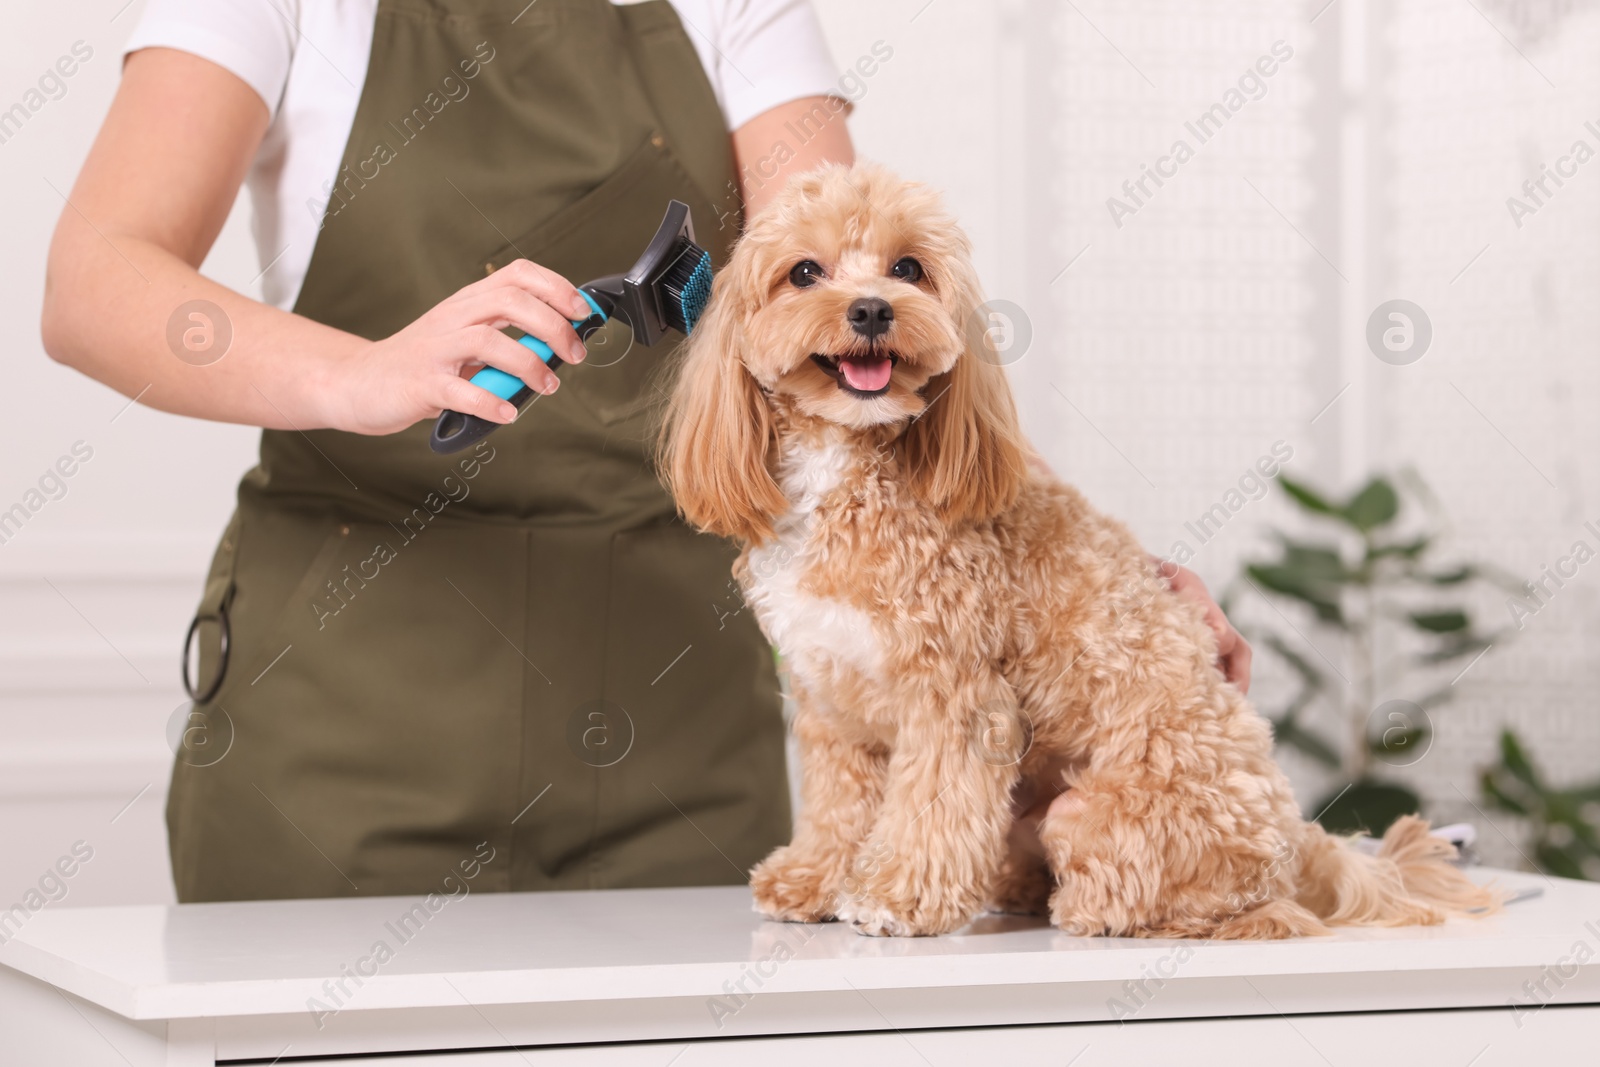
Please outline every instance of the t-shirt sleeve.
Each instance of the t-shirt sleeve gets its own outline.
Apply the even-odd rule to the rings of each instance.
[[[123,51],[123,56],[147,47],[165,47],[184,51],[218,64],[243,80],[262,98],[274,118],[282,99],[296,45],[300,0],[150,0]]]
[[[703,5],[705,25],[693,25],[686,16],[686,29],[701,55],[731,131],[750,119],[782,103],[809,96],[841,95],[837,84],[838,74],[827,47],[820,23],[809,0],[711,0]],[[681,15],[694,4],[679,5]]]

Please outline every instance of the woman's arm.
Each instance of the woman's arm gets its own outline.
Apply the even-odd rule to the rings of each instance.
[[[531,352],[497,331],[512,324],[546,339],[568,362],[582,359],[582,348],[566,318],[587,315],[587,306],[567,280],[522,260],[452,296],[393,337],[375,343],[244,297],[197,272],[225,221],[268,125],[268,108],[246,83],[217,64],[180,51],[151,47],[128,56],[121,86],[57,225],[49,254],[42,325],[45,349],[55,359],[155,408],[185,415],[280,429],[338,428],[368,433],[394,432],[449,407],[504,423],[515,415],[510,405],[462,380],[481,363],[496,365],[544,392],[556,379]],[[224,358],[203,367],[184,362],[167,345],[168,320],[180,305],[197,298],[217,304],[231,323],[232,342]]]
[[[790,176],[831,163],[853,163],[855,156],[845,119],[847,105],[837,97],[815,96],[795,100],[767,110],[741,125],[732,135],[741,196],[748,216],[756,214],[770,202]]]

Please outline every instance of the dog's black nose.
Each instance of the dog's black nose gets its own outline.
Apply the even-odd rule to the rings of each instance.
[[[893,308],[889,302],[880,298],[858,298],[848,307],[847,318],[854,331],[870,340],[874,339],[886,332],[894,318]]]

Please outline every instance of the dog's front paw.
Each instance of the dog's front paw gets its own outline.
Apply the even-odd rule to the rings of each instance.
[[[931,936],[947,933],[966,925],[980,911],[977,900],[941,899],[931,893],[904,900],[893,900],[870,892],[842,899],[835,909],[836,918],[851,923],[858,933],[869,936]]]
[[[823,863],[809,862],[785,847],[777,850],[752,871],[751,882],[755,910],[771,919],[792,922],[822,922],[834,918],[835,891],[829,888],[833,876]]]
[[[841,903],[837,909],[837,918],[852,925],[857,933],[868,936],[912,936],[929,931],[916,930],[908,917],[898,915],[893,909],[877,901],[864,898],[855,898]]]

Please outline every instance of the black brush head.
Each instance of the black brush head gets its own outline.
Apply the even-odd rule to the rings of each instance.
[[[586,283],[582,288],[602,304],[608,316],[620,317],[631,327],[636,343],[654,346],[672,329],[687,334],[702,314],[710,295],[712,276],[710,254],[695,243],[692,220],[687,205],[675,200],[670,202],[665,217],[643,254],[627,274],[609,276]]]
[[[674,249],[674,253],[659,282],[663,319],[666,325],[688,335],[704,311],[711,294],[712,282],[711,255],[687,237],[680,237]]]
[[[611,275],[585,283],[581,288],[602,311],[579,324],[580,337],[585,337],[610,317],[620,318],[631,327],[635,342],[652,347],[674,329],[687,335],[702,315],[711,292],[712,273],[710,255],[696,244],[690,208],[681,201],[671,200],[660,225],[642,255],[627,274]],[[439,454],[453,453],[488,435],[498,424],[450,410],[439,415],[429,445]],[[532,393],[525,385],[510,398],[520,409]]]
[[[648,346],[656,344],[673,328],[687,333],[704,305],[703,287],[709,295],[710,264],[705,254],[696,244],[692,220],[688,206],[674,199],[669,204],[661,224],[637,262],[621,280],[619,310],[632,328],[636,341]]]

